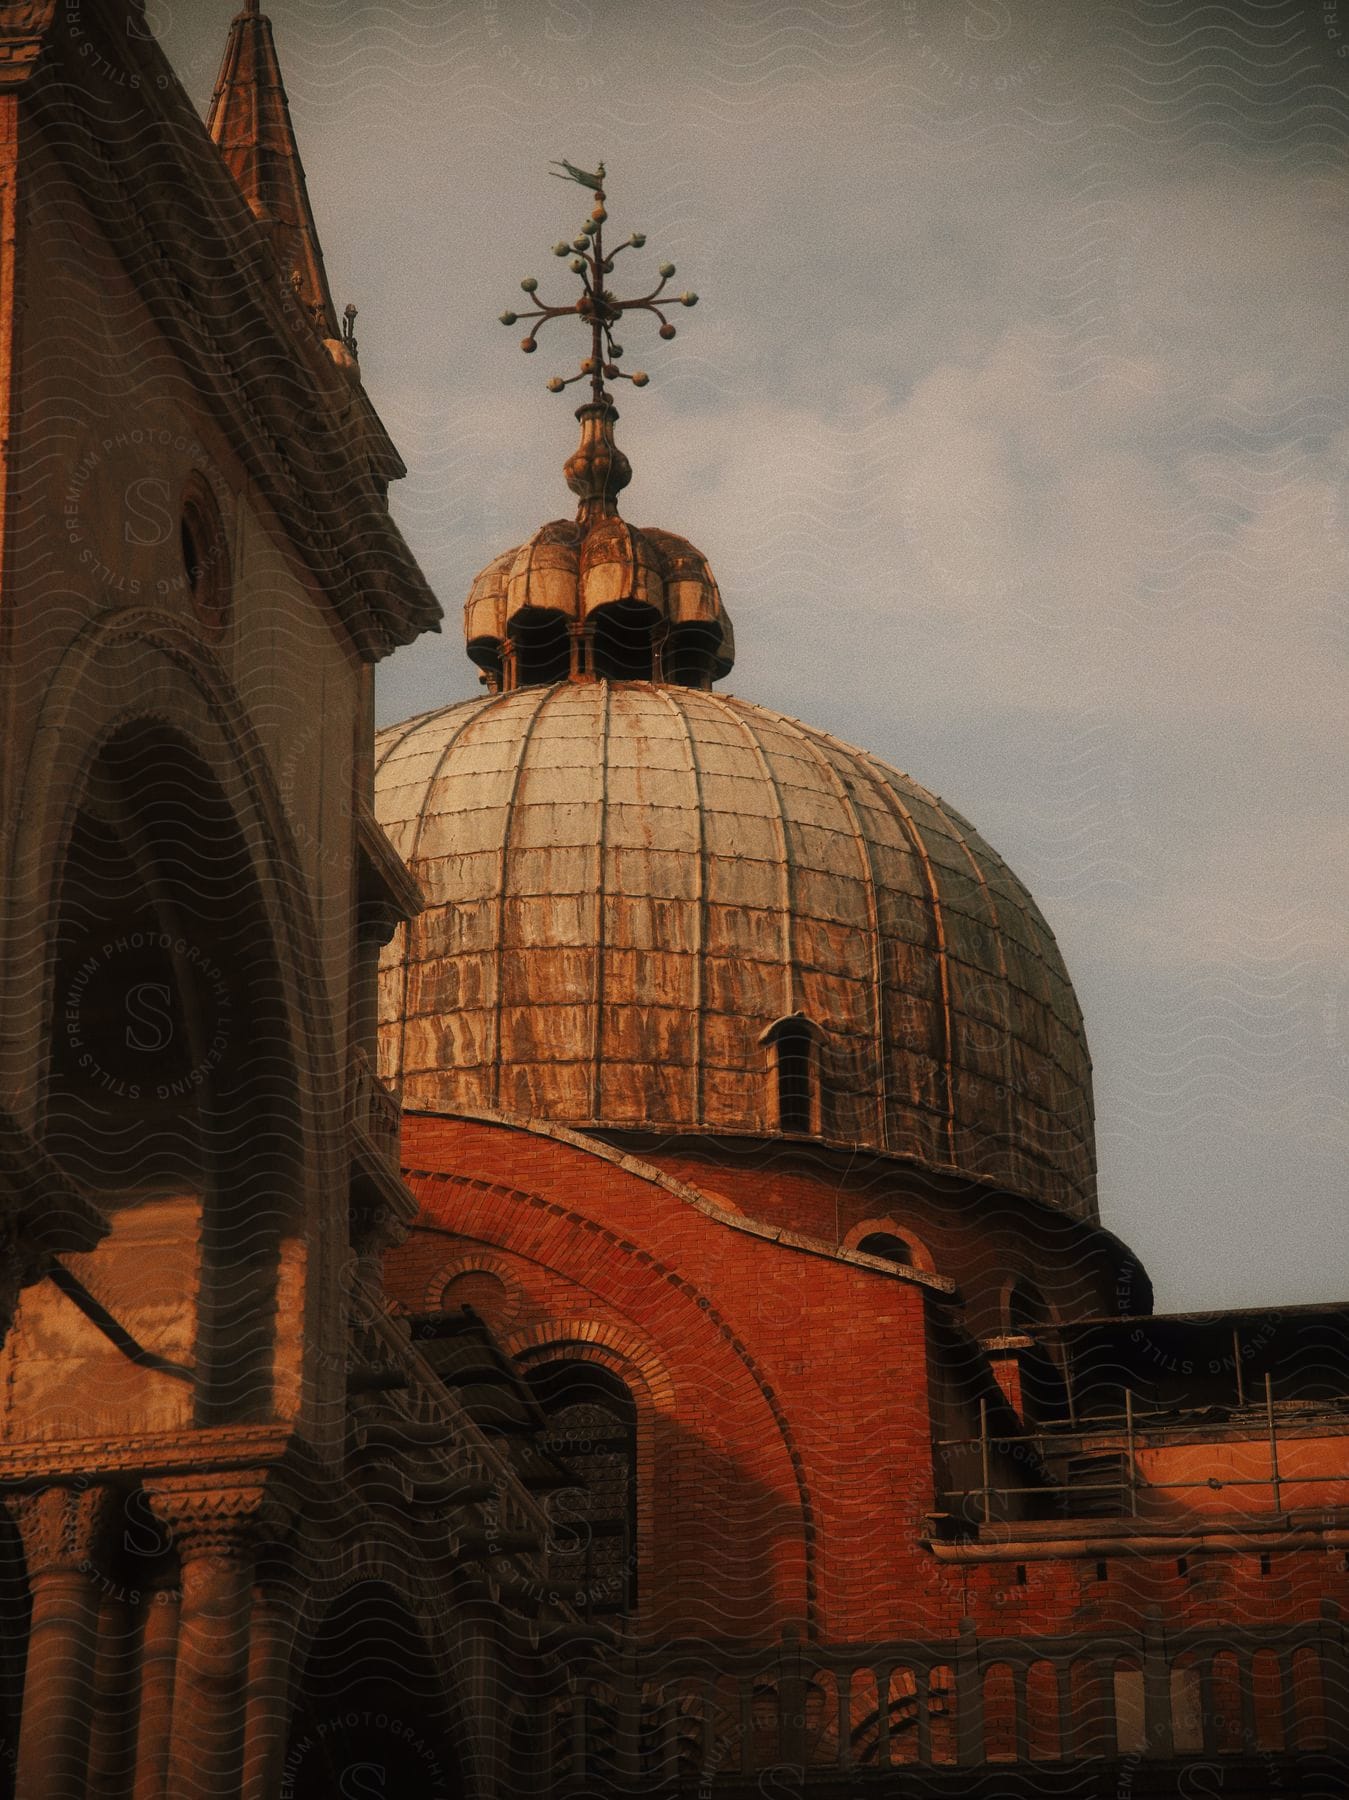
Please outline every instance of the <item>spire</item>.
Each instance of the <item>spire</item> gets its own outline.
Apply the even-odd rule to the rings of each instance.
[[[270,229],[279,265],[302,305],[325,337],[336,338],[339,332],[269,19],[259,11],[258,0],[246,0],[243,10],[233,19],[206,126],[255,217]]]
[[[617,515],[616,494],[631,481],[631,465],[614,441],[613,425],[619,416],[604,382],[624,379],[641,388],[649,379],[645,371],[626,372],[618,366],[624,352],[612,335],[626,312],[647,311],[659,318],[661,339],[674,339],[677,330],[661,309],[675,302],[689,308],[697,303],[697,293],[661,296],[676,267],[670,263],[660,264],[658,284],[647,294],[622,301],[604,284],[622,250],[645,246],[645,234],[635,233],[607,255],[602,242],[607,217],[603,162],[593,174],[564,161],[554,165],[553,173],[592,191],[593,209],[575,239],[554,244],[553,254],[566,259],[583,286],[579,299],[568,305],[541,305],[527,313],[504,312],[500,317],[505,326],[526,320],[529,334],[520,342],[526,354],[535,351],[538,327],[557,317],[578,317],[590,336],[590,352],[574,375],[548,379],[547,390],[558,394],[577,381],[589,378],[591,395],[575,414],[582,427],[581,442],[564,467],[568,485],[579,498],[578,519],[583,525],[598,517]],[[533,299],[540,284],[531,276],[520,283],[523,291]]]

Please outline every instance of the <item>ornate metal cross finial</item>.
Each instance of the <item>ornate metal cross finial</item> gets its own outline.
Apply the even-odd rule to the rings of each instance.
[[[609,254],[604,251],[603,232],[608,216],[605,206],[603,163],[593,174],[564,161],[551,171],[562,179],[574,181],[593,191],[595,205],[576,238],[553,246],[555,256],[570,259],[569,268],[581,278],[582,295],[570,305],[552,306],[542,304],[528,313],[503,312],[502,324],[529,323],[529,333],[520,344],[527,354],[536,350],[538,326],[557,317],[579,317],[591,333],[591,352],[576,373],[566,378],[555,376],[546,383],[550,392],[561,392],[575,382],[589,377],[593,405],[608,402],[603,381],[625,379],[640,388],[650,379],[642,369],[629,373],[619,367],[624,347],[614,341],[614,331],[624,313],[641,310],[653,313],[660,321],[660,337],[673,340],[677,332],[662,309],[676,303],[690,308],[698,302],[696,292],[660,297],[676,270],[672,262],[659,265],[659,281],[649,294],[621,301],[604,283],[613,270],[616,256],[624,249],[643,247],[646,235],[636,232]],[[520,283],[524,292],[533,299],[540,283],[530,276]]]

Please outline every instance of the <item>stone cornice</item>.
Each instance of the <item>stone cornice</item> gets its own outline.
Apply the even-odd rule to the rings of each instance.
[[[900,1282],[920,1286],[939,1296],[952,1296],[957,1292],[954,1280],[855,1250],[848,1250],[812,1236],[758,1220],[725,1207],[699,1189],[587,1133],[546,1120],[481,1109],[455,1109],[438,1113],[415,1107],[405,1107],[405,1116],[457,1119],[474,1124],[485,1124],[555,1140],[611,1163],[640,1180],[660,1188],[729,1229],[775,1243],[787,1249],[870,1270]],[[458,1178],[450,1171],[424,1171],[407,1162],[403,1172],[410,1182],[428,1174],[451,1180]]]
[[[169,1477],[203,1470],[232,1471],[281,1461],[296,1442],[289,1426],[270,1424],[220,1427],[111,1438],[0,1444],[0,1486],[30,1485],[41,1481],[151,1476]]]

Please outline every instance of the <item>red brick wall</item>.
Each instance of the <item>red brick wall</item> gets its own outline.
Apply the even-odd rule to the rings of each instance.
[[[1343,1554],[1280,1551],[1262,1575],[1258,1553],[1191,1556],[1184,1576],[1172,1556],[1109,1555],[964,1566],[939,1563],[918,1541],[934,1503],[930,1412],[942,1380],[931,1326],[952,1304],[914,1284],[734,1229],[663,1184],[604,1155],[529,1129],[408,1115],[403,1157],[423,1212],[410,1242],[387,1258],[391,1291],[412,1310],[432,1310],[447,1275],[476,1266],[504,1278],[495,1323],[509,1349],[527,1359],[561,1343],[604,1361],[630,1383],[638,1404],[641,1496],[639,1602],[643,1623],[654,1632],[771,1639],[791,1623],[831,1640],[954,1635],[964,1615],[985,1635],[1137,1631],[1151,1608],[1172,1625],[1210,1621],[1255,1624],[1316,1616],[1323,1597],[1349,1598]],[[734,1184],[739,1201],[752,1199],[748,1171]]]
[[[961,1288],[968,1328],[977,1336],[1004,1329],[1003,1301],[1012,1280],[1019,1276],[1034,1282],[1061,1319],[1149,1308],[1145,1282],[1129,1270],[1121,1247],[1038,1204],[869,1158],[853,1160],[839,1153],[801,1151],[780,1143],[771,1146],[687,1140],[638,1151],[646,1161],[682,1180],[720,1192],[747,1213],[766,1222],[845,1244],[865,1221],[891,1220],[917,1238],[936,1272],[953,1278]]]

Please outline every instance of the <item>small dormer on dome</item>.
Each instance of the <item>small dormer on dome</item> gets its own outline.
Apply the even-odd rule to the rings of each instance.
[[[481,668],[490,691],[506,691],[568,678],[648,680],[706,689],[729,673],[735,659],[733,630],[706,558],[688,540],[662,529],[633,527],[618,515],[615,493],[630,477],[629,465],[612,440],[616,410],[608,400],[578,408],[583,441],[567,465],[568,482],[580,499],[576,520],[551,520],[522,545],[494,559],[474,580],[464,609],[468,656]]]

